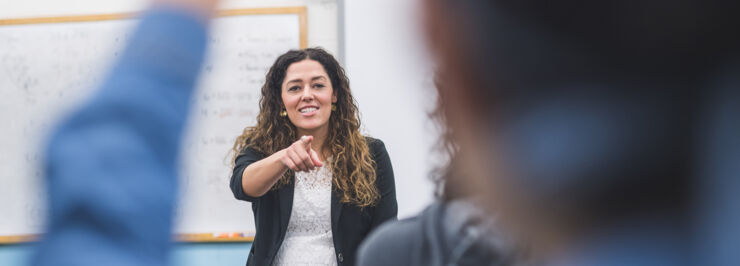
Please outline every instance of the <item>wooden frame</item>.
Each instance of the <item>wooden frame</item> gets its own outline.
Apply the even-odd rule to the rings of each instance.
[[[218,10],[216,17],[251,15],[297,14],[299,18],[299,45],[302,50],[308,47],[307,30],[307,10],[305,6],[299,7],[259,8]],[[0,26],[38,24],[79,22],[93,22],[98,21],[132,19],[141,13],[113,13],[108,14],[68,16],[6,19],[0,19]],[[192,234],[175,234],[174,239],[179,242],[202,243],[246,242],[252,242],[255,237],[241,234],[237,236],[231,236],[227,234],[199,233]],[[36,241],[42,235],[36,234],[29,235],[12,235],[0,236],[0,245],[27,243]]]
[[[35,241],[38,237],[38,235],[13,235],[9,236],[0,236],[0,245],[15,244],[26,243]]]
[[[251,15],[265,15],[288,14],[297,14],[299,17],[299,45],[302,50],[308,47],[307,30],[307,11],[305,6],[299,7],[260,8],[218,10],[216,17]],[[110,14],[87,15],[71,16],[46,17],[28,18],[6,19],[0,19],[0,26],[15,25],[38,24],[77,22],[89,22],[111,20],[118,20],[134,18],[141,13],[114,13]]]

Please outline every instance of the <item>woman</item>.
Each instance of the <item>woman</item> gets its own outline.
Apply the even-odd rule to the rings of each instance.
[[[349,82],[342,68],[330,53],[318,48],[290,51],[278,58],[267,74],[262,93],[257,125],[245,129],[234,145],[235,159],[230,185],[235,198],[251,202],[257,231],[246,265],[354,265],[356,248],[369,232],[385,221],[397,219],[397,207],[393,171],[388,154],[382,141],[359,134],[360,122],[357,107],[349,89]]]

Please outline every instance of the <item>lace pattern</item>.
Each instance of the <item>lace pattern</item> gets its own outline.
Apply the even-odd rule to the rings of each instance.
[[[285,238],[279,250],[273,265],[278,266],[296,265],[307,266],[330,266],[337,265],[331,227],[331,200],[332,174],[330,168],[326,166],[307,172],[296,172],[295,177],[295,187],[292,210]]]

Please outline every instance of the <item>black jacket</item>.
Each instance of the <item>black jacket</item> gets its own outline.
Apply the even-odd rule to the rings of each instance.
[[[376,165],[376,183],[381,197],[377,204],[369,207],[361,208],[349,203],[341,203],[336,192],[336,187],[332,184],[331,210],[332,232],[336,258],[339,266],[355,265],[355,255],[358,247],[371,230],[375,228],[385,221],[397,219],[397,204],[395,190],[394,176],[389,156],[382,141],[371,138],[367,138],[369,148]],[[257,198],[248,196],[243,192],[242,183],[242,175],[245,168],[250,164],[266,157],[253,149],[245,147],[235,160],[235,165],[230,183],[231,190],[236,198],[251,202],[256,226],[256,233],[246,265],[271,265],[285,236],[293,202],[294,182],[283,186],[276,190],[271,190],[262,196]]]

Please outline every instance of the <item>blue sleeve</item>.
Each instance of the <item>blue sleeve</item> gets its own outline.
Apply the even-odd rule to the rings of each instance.
[[[45,165],[49,208],[47,230],[33,257],[32,265],[167,265],[171,241],[172,217],[177,187],[176,160],[189,104],[199,70],[203,60],[206,43],[206,25],[193,15],[174,10],[158,9],[144,14],[124,52],[98,91],[78,109],[60,123],[53,133],[47,148]]]

